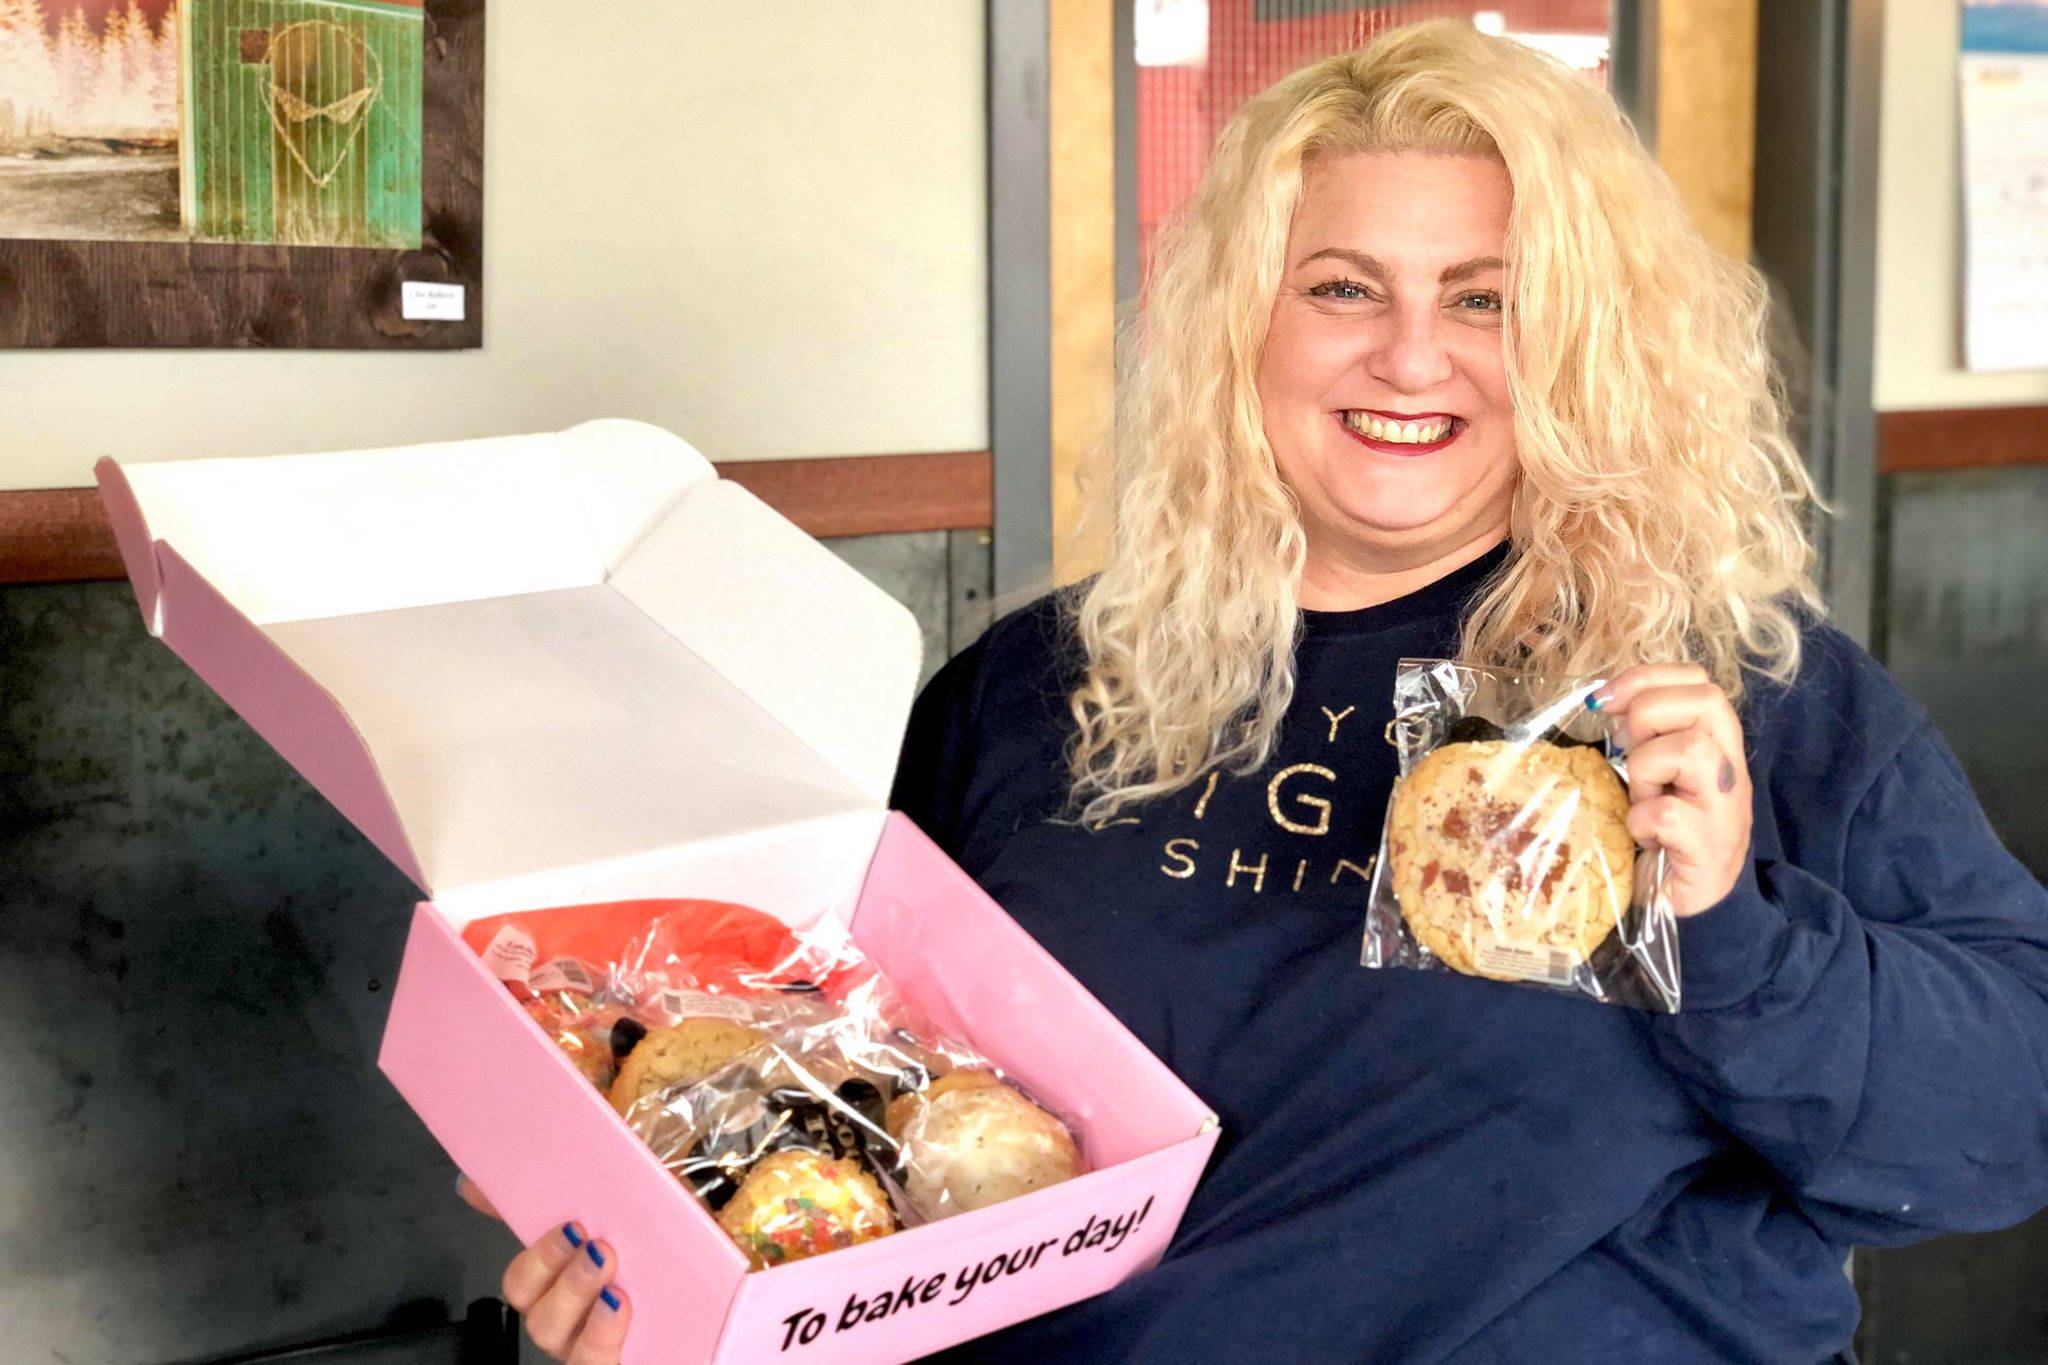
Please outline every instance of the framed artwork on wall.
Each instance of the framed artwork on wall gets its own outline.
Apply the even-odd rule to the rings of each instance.
[[[0,0],[0,347],[472,348],[482,343],[483,0]]]

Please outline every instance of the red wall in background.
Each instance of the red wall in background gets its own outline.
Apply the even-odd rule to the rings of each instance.
[[[1137,72],[1137,190],[1141,268],[1148,267],[1155,229],[1185,202],[1200,178],[1216,136],[1245,100],[1307,61],[1364,44],[1384,29],[1419,20],[1446,17],[1468,19],[1480,10],[1500,12],[1508,32],[1607,35],[1611,18],[1610,0],[1409,0],[1345,9],[1309,0],[1209,0],[1208,53],[1203,66],[1141,66]],[[1259,12],[1284,14],[1291,9],[1307,11],[1298,17],[1258,18]]]

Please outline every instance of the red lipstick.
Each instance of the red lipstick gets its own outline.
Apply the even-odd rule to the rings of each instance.
[[[1341,410],[1334,415],[1340,429],[1353,440],[1379,453],[1400,457],[1416,457],[1440,451],[1458,439],[1469,424],[1463,419],[1448,413],[1397,413],[1380,410],[1362,409],[1357,411],[1383,419],[1404,422],[1450,418],[1452,423],[1449,432],[1439,440],[1427,443],[1392,442],[1376,439],[1351,427],[1345,420],[1345,414]]]

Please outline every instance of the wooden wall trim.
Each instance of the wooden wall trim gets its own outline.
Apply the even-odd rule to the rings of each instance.
[[[2000,466],[2048,463],[2048,404],[1950,409],[1885,411],[1877,415],[1880,472],[1953,471]]]
[[[0,493],[0,583],[18,583],[118,579],[126,576],[96,488],[63,489]]]
[[[815,537],[826,537],[963,529],[985,529],[992,526],[992,469],[988,451],[731,462],[718,465],[720,473],[750,490]]]
[[[730,462],[717,465],[721,475],[749,489],[812,535],[820,537],[986,528],[992,525],[991,465],[986,451]],[[125,574],[96,488],[0,492],[0,585],[121,579]]]
[[[816,537],[959,529],[992,527],[992,477],[988,451],[730,462],[718,465],[721,475],[743,485]],[[1884,473],[1953,470],[2023,464],[2048,464],[2048,405],[1889,411],[1878,414],[1880,464]],[[125,575],[94,488],[0,492],[0,584],[119,579]]]

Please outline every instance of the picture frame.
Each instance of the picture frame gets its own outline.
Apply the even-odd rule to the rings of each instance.
[[[421,51],[415,91],[420,129],[416,163],[396,178],[417,183],[417,245],[410,243],[403,196],[382,210],[382,219],[330,231],[322,245],[291,245],[274,238],[289,235],[283,181],[290,176],[321,190],[365,139],[351,128],[385,70],[357,39],[340,38],[350,89],[331,101],[312,90],[286,90],[292,73],[281,64],[264,68],[272,88],[265,99],[236,111],[251,149],[232,153],[246,164],[272,165],[278,184],[220,212],[216,194],[210,216],[197,216],[190,198],[220,148],[180,135],[179,158],[186,225],[213,239],[151,241],[0,237],[0,348],[465,349],[483,345],[483,251],[484,0],[420,0]],[[188,18],[180,69],[181,98],[193,102],[213,44],[229,44],[220,61],[247,67],[291,54],[291,34],[313,26],[305,16],[322,7],[371,13],[375,0],[238,0],[228,21],[203,28],[218,0],[181,0]],[[274,55],[267,39],[278,33],[287,40]]]

